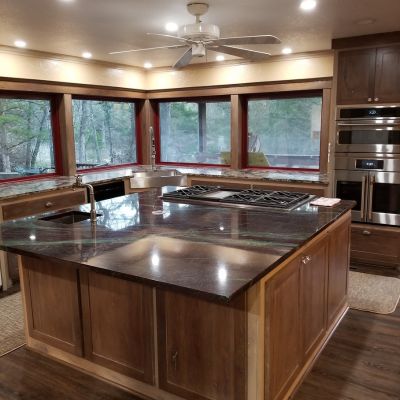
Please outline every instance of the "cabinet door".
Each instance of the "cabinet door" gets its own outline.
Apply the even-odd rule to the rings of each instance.
[[[345,304],[347,295],[347,288],[349,264],[350,219],[347,219],[344,223],[340,225],[331,233],[329,243],[329,255],[328,278],[328,326],[332,324],[338,313]]]
[[[337,104],[361,104],[373,101],[376,49],[363,49],[361,50],[343,51],[339,53],[338,60],[338,72],[337,95]]]
[[[128,281],[89,271],[81,271],[81,284],[83,319],[85,357],[91,361],[124,374],[148,383],[153,383],[154,379],[153,369],[153,344],[154,340],[153,327],[152,288],[138,283]]]
[[[266,290],[265,305],[266,309],[265,328],[266,341],[265,356],[265,387],[266,399],[271,400],[280,399],[287,391],[299,372],[301,367],[302,357],[300,302],[300,261],[297,257],[269,281],[266,284]]]
[[[22,257],[23,272],[22,277],[26,302],[26,309],[29,335],[34,338],[59,349],[77,355],[82,355],[82,334],[79,299],[78,276],[77,269],[65,263],[53,262],[27,257]]]
[[[320,342],[323,338],[326,330],[326,306],[328,262],[328,240],[325,239],[318,242],[302,255],[301,260],[301,304],[302,326],[302,350],[305,360],[309,358]]]
[[[219,400],[223,399],[240,400],[245,399],[246,375],[246,321],[244,296],[240,296],[228,306],[210,302],[194,297],[168,291],[158,290],[157,296],[158,339],[159,355],[159,372],[160,388],[189,400]]]
[[[400,102],[400,46],[389,47],[379,48],[377,51],[376,67],[375,90],[375,96],[374,100],[377,102]]]

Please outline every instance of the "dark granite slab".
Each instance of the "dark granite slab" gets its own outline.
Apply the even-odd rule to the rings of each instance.
[[[0,224],[0,249],[21,254],[67,261],[130,279],[148,282],[153,285],[172,287],[215,300],[228,301],[236,294],[244,290],[278,265],[293,252],[350,209],[354,203],[345,201],[332,208],[317,207],[306,204],[291,212],[276,212],[162,202],[159,190],[115,198],[98,203],[98,210],[102,215],[94,226],[88,221],[67,225],[32,217]],[[89,209],[86,204],[78,209],[85,211]]]
[[[167,169],[174,168],[187,175],[208,177],[238,179],[246,179],[268,181],[275,181],[293,183],[322,184],[328,185],[328,176],[324,174],[293,171],[287,171],[245,170],[234,170],[229,168],[187,167],[163,166],[156,168]],[[49,178],[7,183],[0,183],[0,201],[12,200],[18,197],[42,192],[70,188],[75,182],[75,177],[60,177],[54,176]],[[152,168],[147,165],[129,167],[127,168],[114,169],[83,173],[83,183],[100,184],[115,180],[119,180],[133,176],[134,172],[147,171]]]

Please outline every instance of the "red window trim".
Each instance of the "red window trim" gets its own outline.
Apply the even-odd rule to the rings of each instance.
[[[258,166],[252,166],[248,165],[248,101],[255,99],[288,99],[295,98],[320,97],[323,101],[323,91],[318,89],[318,90],[288,92],[283,92],[261,94],[257,94],[245,96],[243,104],[242,133],[242,167],[243,169],[272,170],[270,171],[278,170],[287,171],[308,172],[312,173],[321,171],[321,164],[318,169],[312,168],[301,168],[279,167],[274,167],[270,166],[266,167]],[[321,114],[321,121],[322,119],[322,112]]]
[[[54,161],[55,172],[43,174],[39,174],[24,176],[2,179],[0,181],[0,185],[4,183],[31,181],[48,178],[48,180],[63,174],[61,154],[61,148],[60,127],[58,107],[58,97],[54,94],[36,93],[14,92],[5,91],[0,93],[0,98],[28,100],[46,100],[50,102],[50,116]]]
[[[136,152],[136,162],[127,163],[112,165],[94,167],[86,168],[77,168],[77,172],[94,172],[98,171],[128,168],[134,166],[141,165],[143,161],[142,152],[141,150],[142,146],[142,132],[138,102],[138,100],[125,98],[106,97],[100,96],[90,96],[74,95],[71,100],[81,100],[104,101],[116,102],[125,103],[133,103],[135,107],[135,130]],[[75,163],[77,163],[76,156],[75,158]]]
[[[160,120],[159,113],[160,115],[159,107],[160,103],[183,102],[191,103],[202,102],[218,102],[225,101],[230,103],[230,97],[222,95],[223,96],[208,97],[195,97],[188,100],[181,98],[155,100],[156,107],[154,109],[154,132],[156,155],[155,161],[157,165],[168,165],[172,166],[175,165],[179,166],[196,167],[215,167],[228,168],[232,165],[230,164],[197,163],[172,161],[161,161],[161,137]]]

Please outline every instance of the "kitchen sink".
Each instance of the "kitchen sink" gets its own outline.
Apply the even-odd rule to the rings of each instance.
[[[187,182],[187,176],[174,169],[166,169],[164,170],[157,170],[141,172],[134,172],[132,178],[130,178],[130,188],[134,189],[139,188],[150,188],[166,186],[186,186]]]
[[[40,218],[40,220],[49,221],[66,224],[72,224],[86,220],[90,220],[90,213],[86,212],[76,211],[67,211],[69,212],[64,212]],[[99,216],[102,214],[97,214],[95,215]]]

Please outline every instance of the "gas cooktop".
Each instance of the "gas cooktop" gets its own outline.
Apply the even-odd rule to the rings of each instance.
[[[163,194],[162,199],[168,201],[174,201],[185,202],[195,204],[207,204],[240,207],[258,207],[272,209],[276,209],[288,211],[292,210],[314,198],[315,196],[305,193],[282,191],[268,190],[248,189],[244,190],[224,188],[217,186],[208,186],[197,185],[190,187]]]

